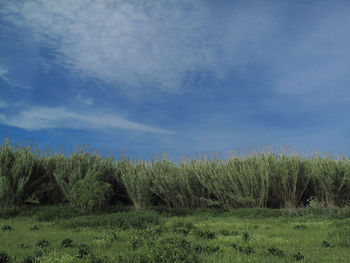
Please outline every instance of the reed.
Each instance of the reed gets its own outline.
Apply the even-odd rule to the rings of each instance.
[[[324,207],[342,207],[350,204],[350,158],[341,157],[335,158],[330,155],[324,155],[316,154],[308,158],[302,156],[296,152],[286,152],[274,153],[264,151],[238,155],[234,154],[228,160],[216,159],[209,159],[205,156],[194,160],[183,160],[177,163],[164,159],[150,161],[126,159],[123,155],[120,159],[110,157],[104,158],[100,155],[80,150],[69,155],[60,153],[40,153],[38,149],[30,146],[12,145],[8,139],[0,145],[0,206],[21,205],[29,201],[45,204],[58,204],[67,202],[74,203],[71,196],[84,196],[73,193],[81,190],[78,186],[85,184],[88,190],[88,183],[106,188],[110,192],[106,197],[106,201],[109,205],[122,204],[133,204],[135,208],[145,208],[160,204],[175,208],[201,208],[216,206],[231,209],[246,207],[293,208],[306,205],[309,200],[317,200]],[[90,198],[87,194],[82,201],[87,203]],[[97,206],[102,207],[102,203]]]

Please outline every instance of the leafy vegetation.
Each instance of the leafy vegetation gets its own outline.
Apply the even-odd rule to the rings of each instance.
[[[294,208],[307,205],[313,209],[319,209],[335,207],[344,207],[350,205],[350,159],[343,157],[336,157],[317,154],[307,158],[292,152],[275,153],[262,151],[243,155],[233,155],[227,160],[200,158],[191,161],[183,160],[177,163],[162,159],[147,161],[127,159],[123,156],[119,159],[110,157],[104,158],[100,155],[81,150],[68,155],[61,153],[40,153],[38,149],[18,144],[11,144],[8,138],[0,147],[0,216],[12,216],[18,212],[16,207],[23,205],[69,204],[85,213],[91,213],[109,206],[133,204],[137,209],[160,205],[172,208],[192,209],[196,208],[217,207],[228,209],[259,207],[264,208]]]
[[[71,154],[55,153],[42,153],[36,148],[12,143],[7,139],[0,146],[0,209],[1,243],[0,262],[183,262],[326,262],[350,262],[348,250],[350,246],[350,159],[316,154],[307,158],[295,153],[283,153],[264,152],[242,155],[233,155],[226,160],[202,158],[173,162],[163,159],[152,160],[148,162],[122,157],[107,157],[81,150]]]

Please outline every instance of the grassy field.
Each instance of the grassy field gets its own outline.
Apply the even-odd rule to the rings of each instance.
[[[0,219],[0,262],[97,262],[239,262],[318,262],[350,262],[350,208],[324,209],[310,205],[305,209],[280,209],[246,208],[229,211],[216,208],[195,210],[162,208],[158,207],[147,210],[136,210],[131,207],[116,207],[107,212],[84,215],[69,206],[45,206],[30,208],[21,208],[17,215]]]

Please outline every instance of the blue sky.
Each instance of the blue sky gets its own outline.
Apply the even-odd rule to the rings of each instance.
[[[42,148],[63,146],[66,150],[76,145],[117,153],[123,148],[128,152],[147,158],[164,152],[174,157],[196,153],[227,153],[231,150],[245,151],[262,146],[266,148],[295,147],[299,152],[308,153],[317,151],[350,155],[350,2],[338,0],[330,1],[230,1],[220,0],[216,1],[102,0],[97,1],[81,0],[17,0],[9,1],[1,0],[0,5],[0,137],[10,136],[14,141],[37,144]]]

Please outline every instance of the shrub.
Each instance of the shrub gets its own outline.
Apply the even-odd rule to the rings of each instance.
[[[87,174],[84,179],[79,180],[72,188],[68,196],[70,202],[72,206],[78,209],[84,213],[88,213],[100,209],[108,204],[109,199],[112,193],[111,190],[111,185],[102,181],[100,172],[94,173],[90,171]]]
[[[305,257],[299,252],[298,252],[292,255],[292,257],[293,259],[297,261],[305,259]]]
[[[255,253],[254,249],[251,247],[250,246],[246,247],[240,247],[242,246],[238,247],[239,252],[243,254],[249,255]]]
[[[3,224],[2,231],[11,231],[14,229],[9,225],[4,225]]]
[[[107,241],[112,242],[119,242],[121,240],[119,236],[118,237],[117,233],[113,232],[108,234],[107,233],[106,239]]]
[[[45,248],[48,246],[49,246],[49,242],[48,241],[43,239],[44,240],[40,240],[36,243],[36,247]]]
[[[248,242],[250,241],[251,237],[250,233],[246,231],[243,231],[242,236],[243,241]]]
[[[77,253],[76,257],[81,259],[88,256],[90,252],[90,248],[85,244],[80,244],[77,249]]]
[[[200,238],[209,240],[214,239],[216,238],[216,234],[215,233],[208,230],[205,230],[195,229],[191,231],[191,233]]]
[[[0,263],[10,263],[11,261],[11,259],[8,254],[4,251],[0,251]]]
[[[61,241],[61,246],[65,248],[73,247],[73,243],[72,239],[68,238],[66,238]]]
[[[321,247],[327,248],[331,248],[335,246],[328,241],[327,240],[323,240],[321,244]]]
[[[272,248],[268,248],[269,253],[272,255],[282,257],[284,256],[284,254],[283,250],[279,249],[280,248],[270,247]]]
[[[168,263],[179,262],[183,262],[194,263],[199,262],[198,257],[193,248],[191,244],[188,240],[176,237],[164,237],[157,240],[154,245],[152,252],[154,258],[154,262],[160,262],[158,263],[164,262]]]

